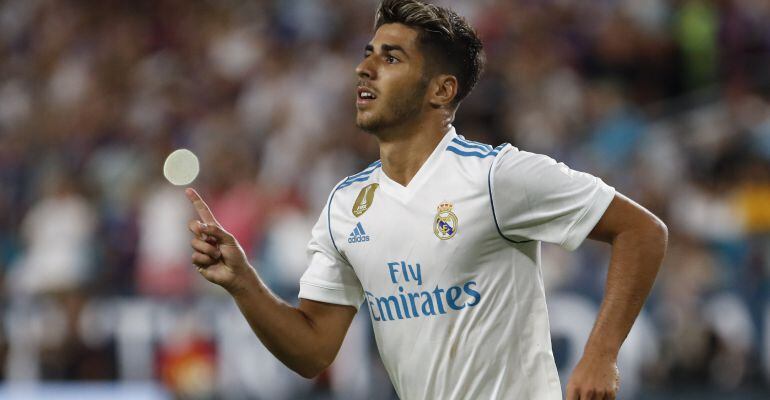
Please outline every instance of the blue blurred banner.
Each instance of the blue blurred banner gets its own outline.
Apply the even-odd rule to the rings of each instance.
[[[0,385],[0,399],[11,400],[41,400],[46,399],[69,400],[101,400],[105,399],[122,400],[168,400],[174,397],[161,386],[155,382],[143,383],[96,383],[92,382],[72,383],[51,382],[32,385],[21,384],[5,385]]]

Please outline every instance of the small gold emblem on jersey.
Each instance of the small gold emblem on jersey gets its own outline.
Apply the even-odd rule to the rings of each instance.
[[[443,202],[437,207],[438,211],[435,217],[433,226],[435,235],[442,240],[447,240],[452,238],[456,234],[458,227],[458,217],[452,212],[453,206],[451,202]]]
[[[370,208],[374,198],[375,192],[379,185],[376,182],[365,187],[361,190],[354,203],[352,210],[353,216],[359,217],[362,215]]]

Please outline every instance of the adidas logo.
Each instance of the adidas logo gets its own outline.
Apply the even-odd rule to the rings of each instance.
[[[370,236],[367,235],[361,223],[359,221],[355,228],[350,234],[348,239],[348,243],[353,243],[366,242],[370,241]]]

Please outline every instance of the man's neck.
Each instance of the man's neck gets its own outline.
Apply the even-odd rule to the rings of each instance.
[[[377,135],[383,172],[392,180],[403,186],[407,186],[431,154],[450,128],[449,121],[436,122],[432,121],[423,121],[412,126],[405,126],[398,132],[386,135]]]

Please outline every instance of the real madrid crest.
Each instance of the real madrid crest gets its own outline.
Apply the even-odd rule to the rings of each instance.
[[[458,227],[458,217],[452,212],[453,206],[451,202],[443,202],[437,207],[438,211],[435,217],[433,226],[435,235],[442,240],[447,240],[452,238],[456,234]]]
[[[374,198],[375,192],[379,185],[376,183],[374,183],[362,188],[353,205],[352,212],[354,216],[359,217],[365,213],[370,207],[372,203]]]

